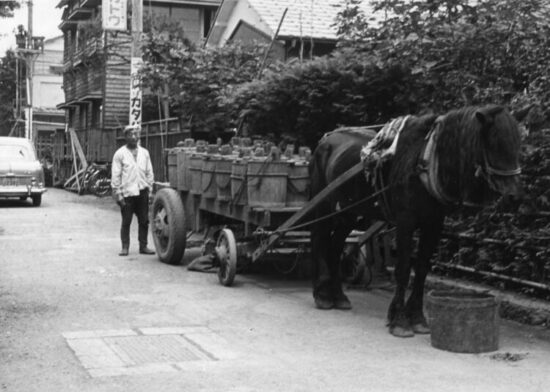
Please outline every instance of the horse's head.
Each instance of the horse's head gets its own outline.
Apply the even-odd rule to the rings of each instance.
[[[476,165],[475,176],[479,179],[483,179],[490,189],[499,194],[517,196],[521,193],[520,176],[521,170],[519,165],[520,143],[520,131],[516,120],[504,107],[491,105],[481,108],[474,113],[479,125],[479,131],[481,135],[480,151]]]

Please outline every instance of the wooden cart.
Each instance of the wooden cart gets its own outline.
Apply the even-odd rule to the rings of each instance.
[[[157,184],[152,205],[152,232],[157,253],[161,261],[172,264],[179,264],[186,248],[186,240],[190,233],[203,233],[205,243],[203,248],[205,253],[213,254],[214,263],[218,266],[218,277],[221,284],[229,286],[234,282],[238,263],[256,262],[271,252],[286,253],[303,253],[309,250],[309,232],[305,231],[308,215],[340,186],[361,172],[363,164],[358,164],[343,174],[309,201],[306,197],[301,203],[293,202],[291,206],[280,203],[269,203],[265,205],[256,202],[236,203],[235,199],[242,189],[232,192],[233,198],[220,195],[220,188],[215,198],[210,186],[216,182],[211,179],[216,173],[215,165],[210,161],[215,159],[202,154],[202,170],[198,169],[195,161],[200,161],[197,151],[189,147],[170,149],[167,153],[169,183]],[[385,222],[374,222],[365,232],[354,231],[348,239],[347,274],[352,282],[368,285],[373,276],[363,246],[386,228]],[[250,167],[248,174],[240,184],[245,186],[251,182]],[[279,182],[266,189],[271,193],[275,192],[272,188],[285,183]],[[218,170],[227,177],[227,162],[224,170]],[[237,157],[229,155],[226,160],[234,159],[237,165]],[[271,164],[267,158],[265,164],[259,167],[264,168]],[[227,185],[222,181],[218,181],[219,187]],[[216,159],[224,159],[215,154]]]

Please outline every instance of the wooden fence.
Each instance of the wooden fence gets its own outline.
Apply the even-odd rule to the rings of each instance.
[[[165,152],[167,148],[175,147],[178,142],[192,136],[190,130],[182,127],[181,122],[178,118],[172,118],[165,120],[153,121],[142,124],[142,128],[140,141],[141,145],[149,151],[152,163],[156,181],[164,182],[168,181],[167,175],[166,154]],[[122,128],[116,128],[116,142],[117,148],[124,144],[125,140]]]
[[[177,118],[168,118],[170,119],[153,121],[142,124],[141,145],[149,150],[155,175],[155,180],[163,182],[167,181],[166,155],[165,150],[175,146],[179,142],[191,136],[190,131],[182,126],[181,120]],[[75,132],[88,163],[97,162],[101,163],[110,162],[115,151],[125,143],[123,128],[113,128],[79,130]],[[60,185],[74,173],[70,136],[63,131],[59,131],[54,135],[53,150],[54,172],[55,182]]]

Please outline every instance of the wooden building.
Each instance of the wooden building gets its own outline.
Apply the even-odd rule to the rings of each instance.
[[[58,36],[43,41],[43,50],[37,56],[32,64],[33,72],[32,94],[33,106],[33,111],[32,132],[38,158],[42,160],[50,160],[52,152],[54,135],[56,131],[64,129],[64,113],[56,108],[56,103],[60,101],[63,97],[62,84],[62,65],[63,43],[62,37]]]
[[[64,101],[56,107],[64,109],[67,129],[56,136],[58,154],[64,153],[67,158],[74,156],[70,143],[70,135],[74,135],[81,147],[87,162],[109,162],[119,144],[116,131],[128,124],[130,103],[130,68],[131,38],[130,31],[103,31],[102,26],[102,0],[61,0],[57,6],[64,9],[60,26],[64,36],[63,79]],[[178,22],[189,40],[199,42],[207,36],[219,4],[221,0],[144,0],[143,13],[145,18],[149,15],[165,17]]]
[[[313,57],[326,55],[335,49],[338,37],[335,23],[337,14],[345,4],[345,0],[223,0],[221,4],[212,28],[207,40],[207,45],[213,47],[223,46],[227,41],[254,42],[270,43],[279,28],[271,53],[272,58],[284,61],[292,58],[309,59]],[[369,18],[373,17],[371,6],[367,2],[363,2],[361,9]]]

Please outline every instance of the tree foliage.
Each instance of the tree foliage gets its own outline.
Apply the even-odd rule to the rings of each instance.
[[[368,55],[354,53],[350,51],[341,51],[331,56],[304,63],[295,62],[289,65],[281,65],[266,72],[264,78],[242,85],[231,98],[232,110],[241,112],[251,133],[264,135],[269,134],[276,139],[283,137],[293,139],[298,143],[314,147],[322,134],[331,130],[340,125],[359,125],[367,123],[376,123],[410,110],[411,103],[403,92],[407,90],[410,80],[410,73],[397,63],[385,68],[379,67],[370,60]]]
[[[550,6],[546,0],[527,0],[519,3],[512,0],[482,0],[474,2],[466,0],[436,0],[424,1],[378,0],[373,2],[374,10],[388,16],[376,26],[360,23],[359,16],[348,22],[348,30],[344,29],[343,42],[357,50],[374,53],[381,65],[398,60],[418,77],[417,91],[426,103],[435,110],[447,109],[461,103],[483,103],[487,102],[508,103],[519,92],[529,89],[549,89],[550,37]],[[543,97],[546,106],[548,97]]]
[[[9,17],[13,17],[13,12],[14,10],[19,8],[21,4],[17,1],[11,0],[7,0],[9,1],[0,1],[0,18]]]
[[[0,135],[8,135],[14,123],[14,110],[13,103],[16,97],[16,59],[15,54],[12,50],[8,50],[3,58],[0,59]]]
[[[190,125],[193,131],[217,132],[233,125],[235,119],[224,105],[224,99],[235,87],[254,78],[258,71],[260,60],[264,47],[259,45],[244,45],[237,43],[229,44],[221,48],[207,48],[192,44],[183,34],[178,26],[167,20],[155,20],[147,34],[144,46],[144,55],[146,62],[143,75],[146,86],[153,92],[161,95],[169,100],[171,114],[183,117]]]

